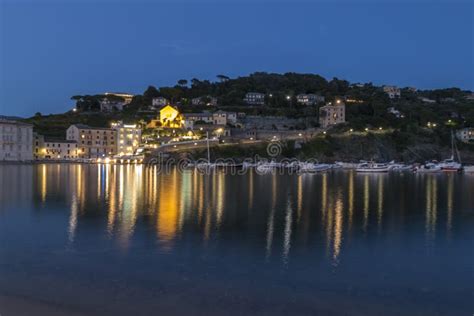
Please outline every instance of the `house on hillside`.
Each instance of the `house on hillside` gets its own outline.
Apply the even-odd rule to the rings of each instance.
[[[388,95],[390,99],[400,98],[401,94],[401,90],[399,87],[395,86],[391,86],[385,85],[387,86],[383,86],[383,91]]]
[[[296,97],[297,103],[299,103],[305,105],[313,105],[315,104],[324,102],[325,100],[324,96],[322,96],[314,94],[298,94]]]
[[[322,128],[326,128],[333,125],[339,124],[345,122],[345,105],[342,101],[338,100],[335,104],[329,103],[319,109],[319,122]]]
[[[251,105],[264,105],[265,103],[265,94],[256,92],[248,92],[243,99],[246,104]]]

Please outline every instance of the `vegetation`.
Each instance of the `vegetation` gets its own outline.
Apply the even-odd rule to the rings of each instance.
[[[43,116],[39,113],[27,120],[35,125],[37,131],[48,136],[61,136],[71,123],[82,123],[94,126],[108,126],[111,120],[122,120],[126,122],[148,121],[157,116],[157,111],[150,108],[153,98],[163,97],[180,108],[181,112],[198,112],[215,109],[205,105],[213,97],[217,99],[218,108],[230,111],[243,112],[249,115],[261,115],[284,116],[291,118],[305,118],[299,129],[318,127],[319,107],[323,105],[304,106],[296,103],[296,95],[302,93],[314,93],[325,97],[326,101],[346,100],[346,119],[348,123],[332,128],[325,139],[313,139],[300,153],[306,155],[317,154],[312,151],[317,149],[318,154],[330,157],[340,150],[336,137],[350,131],[356,133],[381,129],[388,132],[384,133],[385,141],[391,143],[396,151],[402,152],[411,146],[422,144],[434,144],[445,147],[449,145],[451,129],[474,126],[474,101],[465,99],[469,92],[454,88],[416,91],[403,87],[400,99],[389,99],[382,87],[371,84],[351,84],[347,81],[336,78],[328,80],[318,75],[290,73],[280,74],[258,72],[247,76],[231,78],[223,74],[216,75],[216,82],[194,78],[178,80],[175,86],[156,87],[150,86],[140,95],[136,95],[122,112],[100,113],[100,101],[106,98],[112,101],[124,101],[119,97],[112,95],[88,95],[71,97],[76,101],[76,112],[69,112],[64,114]],[[265,106],[249,106],[244,103],[243,98],[247,92],[258,92],[266,94]],[[198,97],[202,98],[204,105],[191,105],[191,100]],[[402,117],[397,117],[388,111],[392,107],[400,112]],[[364,139],[375,141],[381,136],[365,135]],[[462,145],[465,150],[472,150],[472,145]],[[421,98],[432,99],[432,103],[424,102]]]

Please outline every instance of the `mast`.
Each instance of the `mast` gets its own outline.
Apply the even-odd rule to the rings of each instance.
[[[207,130],[206,134],[207,148],[207,152],[208,164],[210,164],[210,154],[209,139],[209,133]]]

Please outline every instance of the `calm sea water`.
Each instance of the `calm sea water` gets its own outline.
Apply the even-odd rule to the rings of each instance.
[[[367,175],[344,172],[313,175],[227,175],[219,171],[207,176],[194,171],[159,173],[154,167],[134,166],[49,164],[45,165],[0,165],[0,294],[51,304],[89,315],[213,315],[473,315],[474,308],[474,176],[393,174]]]

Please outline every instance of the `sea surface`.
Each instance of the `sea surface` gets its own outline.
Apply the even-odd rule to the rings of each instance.
[[[161,170],[155,166],[56,164],[0,165],[0,296],[33,304],[41,304],[84,315],[474,315],[474,176],[453,174],[358,174],[347,170],[322,174],[257,174],[253,172],[235,175],[219,170],[206,175],[194,170]]]

